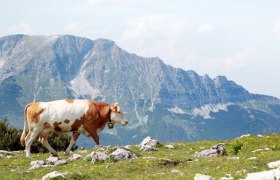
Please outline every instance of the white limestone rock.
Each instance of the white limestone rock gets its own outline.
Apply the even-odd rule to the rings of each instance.
[[[269,168],[276,168],[280,167],[280,160],[272,162],[271,162],[267,164]]]
[[[94,163],[98,161],[105,161],[110,158],[108,155],[102,152],[93,152],[91,153],[86,156],[85,155],[85,159],[91,159],[91,162]]]
[[[276,180],[274,179],[279,180],[280,178],[280,169],[273,169],[273,170],[258,172],[253,173],[249,173],[245,179],[246,180]]]
[[[153,139],[149,136],[147,136],[140,144],[139,146],[138,144],[139,149],[143,151],[155,151],[159,149],[157,148],[156,147],[156,146],[159,142],[157,140]]]
[[[214,178],[210,176],[202,174],[196,174],[196,177],[195,175],[194,180],[214,180]]]
[[[49,173],[45,175],[42,179],[43,180],[51,179],[60,177],[65,178],[65,174],[66,175],[69,173],[67,172],[61,173],[57,171],[56,171]]]
[[[110,157],[114,158],[116,160],[123,160],[131,158],[137,158],[137,157],[133,152],[120,148],[117,149],[113,152],[110,154]]]
[[[84,157],[82,155],[78,154],[74,154],[68,158],[70,159],[68,160],[72,160],[70,161],[75,160],[82,159]]]

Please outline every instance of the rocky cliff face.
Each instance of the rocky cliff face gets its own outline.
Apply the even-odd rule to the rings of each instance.
[[[127,128],[120,127],[111,131],[107,130],[103,134],[104,144],[132,143],[138,141],[147,135],[151,135],[160,140],[165,141],[193,140],[204,139],[229,138],[247,133],[257,133],[280,132],[280,99],[268,96],[251,94],[246,89],[223,76],[212,79],[207,75],[201,76],[191,70],[187,71],[166,65],[158,58],[144,58],[127,52],[116,45],[112,40],[99,39],[94,41],[84,38],[72,36],[38,36],[12,35],[0,38],[0,118],[8,118],[11,124],[21,128],[23,121],[23,107],[28,103],[34,101],[46,101],[65,98],[87,98],[110,103],[115,101],[119,102],[122,107],[127,114],[130,124]]]

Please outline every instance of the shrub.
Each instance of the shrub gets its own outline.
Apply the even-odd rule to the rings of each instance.
[[[21,146],[20,141],[20,137],[22,133],[22,129],[18,129],[11,127],[9,127],[7,120],[0,120],[0,149],[5,150],[13,151],[16,150],[22,150],[25,148]],[[50,145],[55,149],[59,151],[65,151],[68,146],[70,142],[70,138],[67,134],[57,133],[49,133],[48,140]],[[33,152],[48,152],[48,150],[38,141],[34,141],[32,145],[31,150]],[[76,146],[71,149],[77,149],[77,146]]]
[[[231,149],[231,153],[234,153],[232,154],[237,155],[240,150],[242,149],[243,145],[244,144],[238,141],[236,141],[233,145],[232,143]]]

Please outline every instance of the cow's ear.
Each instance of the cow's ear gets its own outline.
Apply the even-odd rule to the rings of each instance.
[[[115,104],[111,105],[111,109],[113,112],[117,112],[118,110],[118,103],[113,103]]]

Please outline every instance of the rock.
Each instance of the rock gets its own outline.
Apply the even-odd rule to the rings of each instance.
[[[257,160],[257,157],[251,157],[249,158],[247,159],[249,160]]]
[[[2,154],[0,154],[0,158],[4,158],[6,157]]]
[[[230,160],[237,160],[241,158],[239,157],[230,157],[226,159]]]
[[[78,152],[83,153],[87,153],[89,151],[85,150],[81,150]]]
[[[171,170],[171,173],[180,173],[182,171],[176,170]]]
[[[241,136],[236,138],[237,139],[238,139],[251,136],[251,134],[245,134]]]
[[[41,160],[34,160],[36,161],[32,161],[30,162],[31,168],[30,166],[29,170],[33,170],[38,169],[42,167],[42,165],[45,165],[45,162]]]
[[[275,179],[279,180],[280,178],[280,170],[278,169],[273,169],[273,170],[258,172],[253,173],[249,173],[245,179],[246,180],[275,180]]]
[[[269,151],[271,149],[267,147],[268,148],[264,148],[265,151]]]
[[[280,160],[278,161],[271,162],[267,164],[269,168],[276,168],[280,167]]]
[[[208,150],[204,150],[200,152],[196,153],[196,157],[216,157],[220,155],[225,155],[226,153],[226,151],[224,147],[223,148],[223,144],[218,144],[213,146]]]
[[[77,160],[83,158],[83,156],[79,154],[73,154],[73,155],[69,157],[69,160],[73,161],[71,160]]]
[[[106,154],[102,152],[92,152],[92,153],[86,156],[85,159],[87,159],[91,158],[91,162],[94,163],[98,161],[105,161],[110,158],[109,157],[107,154]]]
[[[256,136],[259,137],[263,138],[264,136],[259,134],[259,135]]]
[[[153,139],[149,136],[147,136],[140,144],[139,146],[138,144],[139,149],[145,151],[154,151],[159,149],[155,147],[159,142],[158,141]]]
[[[254,153],[259,152],[264,150],[262,149],[257,149],[250,152]]]
[[[14,156],[15,154],[15,153],[3,150],[0,150],[0,154],[5,155],[3,156],[8,156],[9,155]]]
[[[36,161],[31,161],[30,164],[32,166],[36,164],[43,165],[46,163],[42,160],[34,160]]]
[[[163,147],[170,149],[174,149],[174,146],[172,145],[166,145]]]
[[[137,158],[137,157],[133,152],[120,148],[117,149],[113,152],[110,154],[110,157],[114,158],[116,160],[123,160],[131,158]]]
[[[60,159],[57,157],[50,156],[48,159],[45,160],[47,161],[46,164],[53,164]]]
[[[42,178],[42,180],[46,180],[50,178],[51,178],[51,179],[60,177],[65,178],[65,176],[63,176],[68,174],[68,172],[61,173],[56,171],[53,172],[49,173]]]
[[[67,161],[65,160],[59,160],[55,162],[54,165],[55,166],[66,164],[67,164]]]
[[[194,180],[214,180],[214,178],[210,176],[202,174],[196,174],[196,177],[195,175]]]

